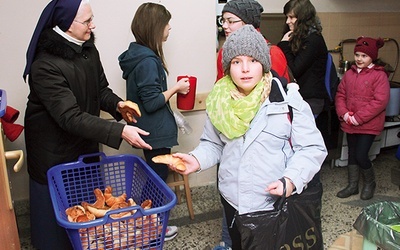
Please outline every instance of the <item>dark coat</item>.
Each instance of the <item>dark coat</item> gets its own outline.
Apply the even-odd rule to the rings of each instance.
[[[291,70],[294,77],[300,88],[299,93],[306,99],[314,98],[319,99],[327,99],[328,97],[325,87],[325,82],[324,82],[326,70],[327,56],[327,47],[322,35],[313,32],[303,41],[302,48],[295,54],[293,53],[290,46],[290,42],[284,41],[279,42],[278,45],[284,53],[286,57],[288,66]]]
[[[79,155],[99,152],[99,142],[117,149],[122,141],[121,136],[124,124],[108,121],[99,117],[101,109],[108,112],[118,121],[123,117],[116,111],[117,103],[122,100],[108,88],[108,82],[104,73],[97,49],[94,44],[94,37],[80,46],[68,41],[50,29],[43,32],[39,41],[35,60],[32,65],[31,72],[29,76],[29,85],[30,89],[25,116],[25,136],[29,177],[42,184],[47,184],[46,174],[48,169],[55,165],[78,160]]]
[[[169,102],[165,102],[165,97],[162,93],[167,90],[167,83],[166,74],[162,66],[160,58],[149,48],[132,42],[127,50],[119,56],[119,63],[123,73],[123,78],[126,79],[127,99],[133,101],[139,105],[142,115],[135,125],[151,133],[146,138],[146,142],[150,144],[154,149],[165,148],[170,148],[178,144],[177,139],[178,135],[176,122],[172,111]]]

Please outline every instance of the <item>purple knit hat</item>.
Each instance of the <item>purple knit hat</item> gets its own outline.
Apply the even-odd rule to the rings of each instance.
[[[40,36],[43,30],[57,26],[64,32],[68,30],[72,23],[76,15],[81,2],[81,0],[53,0],[46,6],[41,15],[39,19],[36,27],[31,39],[26,55],[27,62],[25,68],[23,75],[23,79],[26,80],[26,76],[30,73],[31,65],[35,57],[37,45]]]

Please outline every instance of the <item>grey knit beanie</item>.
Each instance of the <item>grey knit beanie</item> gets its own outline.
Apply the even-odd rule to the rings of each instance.
[[[226,71],[230,64],[232,59],[237,56],[248,56],[252,57],[262,64],[264,72],[269,72],[271,67],[270,53],[270,49],[266,41],[260,32],[259,32],[251,25],[245,25],[229,35],[227,39],[223,45],[222,60],[224,71]]]
[[[263,12],[263,8],[257,1],[253,0],[231,0],[226,3],[224,7],[223,6],[222,14],[225,12],[229,12],[237,16],[246,24],[250,24],[254,26],[255,28],[259,28],[260,26],[261,14]]]

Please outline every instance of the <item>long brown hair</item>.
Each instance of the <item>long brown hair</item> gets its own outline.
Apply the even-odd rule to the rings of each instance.
[[[316,10],[312,3],[308,0],[289,0],[285,5],[283,10],[285,15],[293,14],[297,19],[294,25],[294,29],[292,34],[290,38],[290,42],[292,51],[295,55],[301,48],[303,39],[305,39],[311,32],[315,32],[321,35],[322,31],[322,27],[319,19],[316,13]],[[283,32],[285,33],[290,30],[286,25],[286,30]]]
[[[168,70],[166,64],[163,51],[163,44],[164,29],[168,24],[172,16],[168,10],[162,5],[156,3],[152,3],[148,2],[141,5],[137,10],[131,24],[131,30],[136,39],[136,43],[145,46],[149,48],[161,59],[163,67],[168,75]]]

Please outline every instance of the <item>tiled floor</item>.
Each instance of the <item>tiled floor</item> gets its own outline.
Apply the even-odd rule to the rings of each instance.
[[[395,158],[396,148],[383,149],[374,162],[377,180],[377,188],[374,198],[368,201],[364,201],[360,200],[359,196],[353,196],[346,199],[340,199],[336,197],[336,193],[347,184],[347,168],[331,168],[328,162],[323,165],[321,173],[321,178],[324,188],[322,214],[324,245],[327,250],[340,235],[353,231],[353,224],[363,207],[375,202],[386,200],[400,202],[400,191],[399,186],[391,183],[391,169],[395,167],[400,169],[400,161]],[[222,213],[218,192],[214,185],[201,187],[192,188],[192,196],[195,215],[195,219],[190,221],[184,197],[181,204],[176,205],[171,211],[169,224],[179,226],[179,232],[176,238],[170,241],[165,242],[164,249],[169,250],[183,249],[198,250],[211,249],[220,241]],[[17,211],[22,249],[33,249],[29,243],[29,215],[26,207],[15,210]]]

